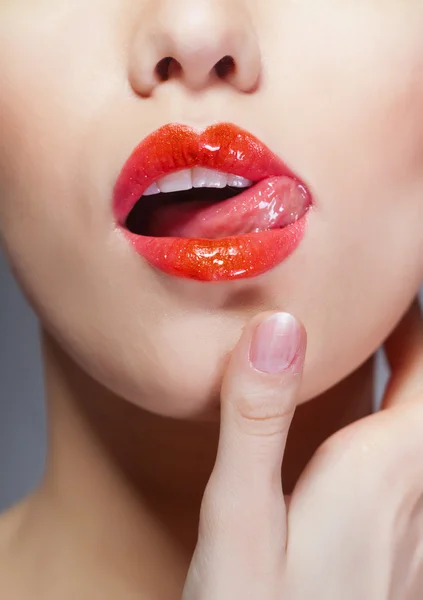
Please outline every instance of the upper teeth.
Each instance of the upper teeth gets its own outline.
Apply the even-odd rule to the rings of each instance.
[[[149,186],[144,192],[144,196],[147,196],[162,193],[166,193],[189,190],[193,188],[223,188],[227,186],[242,188],[250,187],[253,182],[243,177],[201,167],[193,167],[195,168],[181,170],[167,175],[161,178]]]

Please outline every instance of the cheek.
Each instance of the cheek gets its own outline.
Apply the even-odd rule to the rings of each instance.
[[[303,164],[311,180],[320,186],[353,186],[358,189],[363,185],[401,185],[412,179],[421,181],[423,160],[423,21],[413,27],[410,14],[403,26],[400,13],[395,22],[380,14],[368,19],[368,24],[358,20],[339,20],[334,23],[329,19],[314,32],[310,23],[310,29],[293,27],[298,40],[288,39],[284,43],[291,49],[290,64],[283,67],[281,98],[288,106],[281,114],[293,154],[290,160]],[[292,126],[287,117],[292,113],[297,117]]]
[[[282,282],[295,291],[284,307],[302,318],[309,333],[308,363],[305,395],[309,398],[324,390],[356,367],[380,345],[398,320],[423,280],[423,21],[407,17],[407,23],[402,23],[401,18],[388,20],[381,15],[369,24],[339,21],[333,29],[317,26],[317,30],[291,25],[292,37],[281,40],[280,56],[289,56],[289,60],[276,62],[270,66],[272,81],[279,83],[265,99],[264,114],[278,115],[283,139],[278,145],[312,187],[316,201],[316,209],[311,219],[307,238],[296,258],[302,277]],[[275,284],[273,293],[280,294],[280,288]]]
[[[262,93],[250,98],[244,124],[257,117],[259,130],[267,115],[271,115],[268,143],[305,175],[315,192],[317,207],[306,243],[293,262],[268,291],[269,309],[278,304],[301,317],[310,331],[308,397],[314,396],[354,367],[379,344],[402,311],[423,275],[422,193],[423,189],[423,100],[421,41],[411,35],[378,33],[384,28],[379,24],[371,35],[362,35],[347,23],[333,31],[316,25],[310,17],[297,22],[293,16],[287,23],[279,53],[269,44],[270,76],[276,87],[264,86]],[[142,345],[149,335],[142,328],[150,326],[151,306],[157,304],[157,318],[175,309],[160,286],[141,293],[130,284],[140,279],[140,269],[117,240],[110,242],[109,213],[101,208],[109,201],[104,168],[97,179],[94,155],[101,149],[110,156],[119,132],[113,131],[104,145],[102,136],[109,123],[120,123],[127,105],[117,106],[126,82],[111,24],[117,21],[105,10],[90,16],[88,7],[83,21],[58,14],[56,19],[39,18],[40,26],[8,23],[0,32],[0,71],[3,75],[0,99],[0,220],[7,249],[30,291],[40,292],[38,311],[57,325],[57,333],[72,332],[71,345],[84,364],[97,360],[110,380],[135,380],[134,390],[123,395],[136,397],[139,367],[132,358],[140,355],[153,380],[167,359],[178,366],[165,392],[180,386],[179,374],[192,367],[193,356],[201,376],[191,397],[195,399],[214,378],[223,345],[229,349],[239,333],[240,324],[229,326],[222,322],[220,339],[215,334],[215,317],[205,323],[202,315],[192,328],[191,342],[179,365],[170,351],[159,353],[154,339],[147,351]],[[185,314],[166,340],[169,348],[178,347],[186,322]],[[108,355],[109,348],[122,341],[120,362]],[[214,348],[201,340],[199,350],[197,330],[216,339]],[[93,176],[105,188],[84,189]],[[90,22],[96,22],[96,39],[90,35]],[[25,48],[17,45],[16,40],[26,39]],[[120,164],[112,158],[104,164]],[[327,341],[322,354],[322,339]]]
[[[271,142],[306,179],[316,198],[316,230],[312,232],[316,265],[321,275],[330,272],[347,284],[345,301],[353,283],[359,288],[375,283],[375,274],[381,286],[386,281],[387,291],[398,285],[398,281],[411,277],[414,285],[423,279],[423,59],[423,10],[414,3],[391,3],[387,6],[369,2],[364,10],[329,1],[330,11],[320,15],[321,4],[305,1],[303,10],[293,3],[285,14],[283,8],[273,22],[280,24],[282,31],[264,39],[267,62],[266,94],[262,98],[261,114],[277,119],[278,127],[274,127]],[[265,22],[262,29],[270,28],[270,23]],[[278,53],[274,52],[275,39],[278,45]]]
[[[97,14],[89,14],[94,10],[88,4],[84,12],[59,1],[53,6],[49,3],[40,3],[35,10],[28,6],[24,19],[17,8],[5,16],[0,13],[0,71],[2,75],[2,90],[0,96],[0,220],[4,244],[14,263],[31,262],[51,253],[55,238],[72,230],[79,231],[89,220],[89,195],[80,175],[86,165],[90,142],[99,128],[99,115],[103,115],[116,92],[116,78],[120,76],[115,48],[108,6]],[[92,22],[96,22],[96,36],[92,36]]]
[[[295,93],[288,85],[286,100],[293,109],[296,101],[301,125],[295,129],[287,123],[287,135],[293,149],[292,161],[302,167],[313,187],[321,218],[332,230],[325,243],[338,249],[350,278],[361,272],[368,273],[362,283],[378,272],[382,285],[385,274],[389,283],[408,273],[423,278],[423,126],[423,12],[416,9],[414,19],[411,10],[393,8],[384,15],[379,8],[373,16],[344,23],[340,20],[335,31],[318,31],[325,42],[324,48],[315,40],[315,52],[310,52],[308,61],[301,60],[300,49],[292,62],[297,65]],[[298,40],[298,47],[312,44],[313,31],[305,31],[303,40]]]

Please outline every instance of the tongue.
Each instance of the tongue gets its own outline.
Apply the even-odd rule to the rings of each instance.
[[[308,194],[304,187],[294,180],[288,177],[276,177],[262,181],[235,197],[216,203],[201,200],[161,206],[157,208],[152,216],[149,226],[149,235],[159,237],[169,237],[202,238],[215,239],[259,231],[284,227],[295,221],[304,214],[309,204]]]

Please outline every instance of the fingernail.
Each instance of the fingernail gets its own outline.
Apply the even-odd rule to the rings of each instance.
[[[263,321],[256,329],[253,335],[250,351],[250,360],[254,368],[262,372],[270,374],[276,374],[287,370],[293,362],[298,352],[300,340],[300,328],[295,318],[291,315],[287,313],[276,313]]]

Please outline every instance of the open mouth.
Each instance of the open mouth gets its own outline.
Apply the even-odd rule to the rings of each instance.
[[[183,170],[166,176],[151,184],[134,206],[127,218],[126,226],[133,234],[158,237],[172,236],[185,237],[201,237],[214,239],[228,235],[223,231],[216,230],[212,233],[209,226],[209,232],[199,231],[205,229],[204,224],[198,223],[198,217],[206,219],[207,209],[213,206],[217,207],[223,202],[239,196],[247,189],[253,186],[253,182],[245,178],[199,167],[192,169]]]
[[[137,147],[125,165],[115,187],[114,209],[117,220],[138,253],[153,266],[170,275],[208,281],[224,281],[255,276],[272,268],[289,256],[299,244],[305,232],[305,216],[311,204],[311,197],[306,187],[275,155],[253,136],[231,124],[220,124],[208,128],[200,135],[190,128],[179,125],[168,125],[153,133]]]

